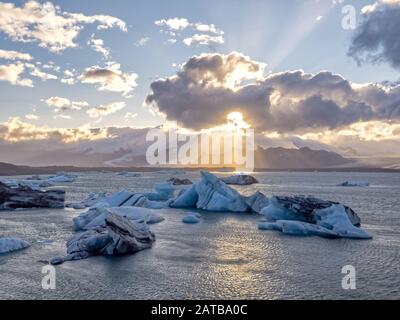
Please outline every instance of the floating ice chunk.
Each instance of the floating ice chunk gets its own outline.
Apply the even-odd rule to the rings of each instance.
[[[193,182],[186,178],[184,178],[182,179],[174,177],[171,177],[166,181],[172,183],[174,185],[191,185],[192,183]]]
[[[49,261],[53,264],[59,264],[65,261],[84,259],[91,256],[102,255],[106,255],[111,256],[129,254],[145,249],[150,248],[155,240],[155,236],[150,230],[147,224],[136,221],[131,221],[126,218],[115,214],[111,213],[106,217],[105,226],[74,235],[74,236],[67,241],[67,256],[63,257],[55,257]]]
[[[268,221],[276,221],[276,224],[281,224],[283,233],[301,235],[316,235],[324,237],[341,237],[363,239],[368,239],[372,237],[359,227],[360,223],[360,219],[356,213],[350,208],[343,205],[310,197],[301,197],[275,197],[271,198],[270,204],[260,211],[265,216]],[[270,224],[266,223],[261,226],[267,229],[274,226]]]
[[[194,213],[190,213],[186,215],[182,218],[182,222],[189,224],[194,224],[200,222],[200,220],[198,216],[198,214]]]
[[[140,177],[140,174],[135,172],[122,171],[122,172],[117,173],[117,175],[128,177]]]
[[[200,171],[202,179],[197,183],[195,185],[198,196],[197,208],[209,211],[226,212],[246,212],[250,211],[250,207],[245,203],[245,198],[234,189],[228,186],[214,175],[208,172]]]
[[[124,206],[138,206],[140,207],[143,202],[147,200],[144,196],[144,195],[140,193],[136,193],[138,194],[135,194],[126,201],[124,202]]]
[[[239,175],[228,176],[230,177],[221,178],[222,181],[227,184],[238,185],[249,185],[253,184],[258,183],[258,180],[252,176],[251,175],[241,174],[237,174]]]
[[[305,219],[301,216],[297,214],[292,211],[281,206],[279,204],[274,196],[271,200],[269,205],[265,207],[261,210],[261,214],[263,214],[267,220],[271,221],[282,220],[297,220],[304,221]]]
[[[80,202],[75,203],[71,203],[67,204],[67,207],[70,207],[76,209],[83,209],[87,207],[90,207],[94,205],[102,200],[104,200],[106,197],[105,193],[98,193],[100,194],[93,193],[89,193],[87,197],[83,200]]]
[[[145,201],[142,203],[135,205],[137,207],[141,207],[151,209],[162,209],[169,208],[169,205],[172,200],[162,201],[157,201],[149,200],[145,198]]]
[[[309,196],[308,197],[302,196],[282,197],[275,196],[270,199],[270,205],[260,211],[268,219],[272,221],[277,220],[293,220],[314,223],[314,218],[315,210],[327,208],[338,203],[330,201],[323,200]],[[345,211],[353,225],[360,226],[360,219],[356,213],[349,207],[345,206]]]
[[[25,179],[19,180],[9,179],[5,179],[1,181],[8,186],[12,188],[24,187],[28,187],[35,190],[42,188],[46,188],[52,186],[54,184],[46,180],[41,180]]]
[[[175,208],[192,208],[196,207],[196,204],[198,200],[198,196],[195,185],[192,185],[190,188],[186,189],[182,189],[178,196],[170,203],[170,207]]]
[[[168,174],[175,175],[182,174],[186,174],[186,171],[182,170],[160,170],[155,173],[162,174]]]
[[[282,231],[282,225],[280,223],[272,222],[261,222],[263,223],[259,223],[258,228],[261,230],[273,230]]]
[[[75,176],[66,175],[62,175],[60,176],[52,176],[46,179],[41,179],[41,178],[37,176],[33,176],[29,178],[25,179],[18,180],[12,179],[6,179],[2,181],[2,182],[11,187],[16,188],[20,186],[24,187],[28,187],[32,189],[36,189],[45,188],[55,185],[54,184],[66,182],[72,182],[76,180]]]
[[[17,238],[4,237],[0,238],[0,254],[14,251],[24,249],[30,246],[28,242],[18,238]]]
[[[142,194],[149,200],[161,201],[165,201],[172,198],[174,196],[174,192],[175,190],[172,184],[168,182],[163,182],[165,183],[155,183],[154,188],[155,192],[146,193]]]
[[[150,209],[138,207],[112,207],[108,208],[96,209],[93,208],[88,211],[88,213],[83,214],[78,217],[74,218],[74,225],[81,228],[75,230],[85,230],[92,229],[98,227],[104,227],[106,218],[110,213],[115,214],[126,217],[130,220],[140,220],[150,224],[161,222],[165,219],[159,214]]]
[[[117,192],[106,198],[101,202],[103,202],[107,203],[109,207],[116,207],[121,206],[126,202],[133,196],[134,196],[134,193],[126,190],[122,190],[122,191]]]
[[[73,220],[74,229],[77,231],[85,230],[86,226],[97,217],[103,213],[105,212],[105,208],[91,208],[86,212],[82,213],[78,216],[73,218],[72,220]]]
[[[253,212],[260,213],[262,209],[268,206],[269,204],[269,199],[262,193],[258,191],[256,193],[248,197],[244,197],[246,202]]]
[[[368,187],[370,185],[369,182],[365,181],[346,181],[340,184],[339,185],[339,186],[352,187]]]
[[[48,182],[55,183],[67,183],[76,181],[78,175],[69,173],[62,172],[58,172],[55,176],[52,176],[47,179]]]
[[[23,208],[64,208],[65,191],[61,190],[54,190],[44,191],[33,189],[29,187],[11,187],[1,182],[0,183],[0,210],[9,210]]]
[[[309,223],[298,221],[288,221],[280,220],[275,223],[280,225],[283,233],[291,235],[308,236],[317,236],[331,238],[336,238],[340,237],[334,232],[321,226]]]
[[[350,220],[343,205],[339,204],[323,209],[317,210],[314,216],[314,220],[316,224],[331,230],[341,237],[361,239],[371,239],[372,237],[367,232],[360,228],[353,225]]]
[[[49,182],[56,183],[66,183],[73,182],[77,179],[75,177],[65,176],[56,176],[48,179]]]

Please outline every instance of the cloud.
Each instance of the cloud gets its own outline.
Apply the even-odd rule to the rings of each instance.
[[[38,42],[40,46],[48,49],[53,52],[59,52],[68,48],[76,47],[77,45],[74,41],[82,29],[84,24],[98,24],[97,29],[106,29],[116,27],[124,31],[127,30],[124,22],[118,18],[106,15],[99,15],[87,16],[81,13],[74,13],[62,12],[60,8],[55,6],[50,2],[40,3],[36,1],[29,1],[19,7],[12,3],[0,3],[0,30],[9,36],[13,41],[26,42]]]
[[[39,78],[44,81],[47,80],[54,80],[58,78],[58,77],[52,74],[47,73],[41,70],[36,66],[30,63],[26,63],[25,66],[29,69],[31,69],[30,74],[35,77]]]
[[[170,19],[163,19],[155,21],[155,25],[160,27],[165,26],[173,30],[183,30],[190,26],[192,24],[185,18],[172,18]]]
[[[58,112],[70,110],[81,110],[84,108],[89,106],[88,102],[84,101],[70,101],[69,99],[61,97],[55,96],[54,97],[50,97],[43,101],[49,106],[54,107],[54,112],[58,113]]]
[[[396,69],[400,69],[400,40],[399,36],[400,24],[400,0],[380,0],[371,5],[365,6],[362,10],[362,20],[351,43],[350,47],[347,54],[352,57],[360,64],[364,62],[378,63],[383,62],[387,62]]]
[[[223,44],[224,40],[222,36],[212,36],[205,34],[196,34],[192,36],[184,39],[182,42],[188,46],[195,45],[206,45]]]
[[[400,85],[386,86],[378,84],[369,84],[359,85],[346,80],[342,76],[325,71],[314,74],[304,72],[300,70],[271,74],[266,77],[262,76],[265,65],[238,53],[234,52],[228,55],[218,54],[205,54],[190,58],[176,75],[154,81],[151,85],[152,92],[146,97],[146,104],[165,116],[167,120],[176,121],[183,127],[198,129],[211,127],[225,123],[227,115],[232,112],[241,112],[246,122],[251,124],[255,129],[267,132],[312,132],[323,129],[335,129],[363,121],[400,119]]]
[[[143,37],[141,38],[137,41],[135,42],[135,46],[142,47],[146,45],[150,40],[150,38],[148,37]]]
[[[136,81],[139,76],[135,73],[125,73],[120,70],[120,65],[116,63],[109,63],[106,67],[94,66],[87,68],[84,72],[79,78],[82,83],[86,83],[95,84],[97,89],[101,91],[121,92],[125,97],[129,97],[129,95],[134,89],[137,85]]]
[[[32,60],[33,58],[30,54],[18,52],[16,51],[4,50],[0,49],[0,59],[13,60]]]
[[[53,148],[59,148],[59,141],[66,143],[71,143],[84,140],[92,141],[94,140],[110,138],[106,128],[100,128],[92,129],[84,126],[82,127],[70,129],[53,129],[44,127],[40,127],[24,122],[18,117],[9,118],[5,123],[0,124],[0,134],[1,138],[0,141],[12,142],[13,143],[27,141],[44,140],[48,143],[52,142]],[[40,152],[43,152],[46,148],[44,145]]]
[[[97,39],[92,35],[88,42],[88,45],[96,51],[103,55],[104,58],[109,58],[110,54],[110,50],[109,49],[104,47],[104,41],[101,39]]]
[[[37,115],[33,114],[29,114],[25,115],[25,118],[29,120],[38,120],[39,118]]]
[[[20,62],[16,62],[18,63],[14,63],[6,65],[0,65],[0,81],[6,81],[13,85],[25,86],[29,87],[33,87],[33,83],[31,79],[23,78],[21,78],[22,73],[24,73],[25,69],[25,65]]]
[[[97,106],[98,107],[93,107],[87,110],[87,114],[92,118],[97,118],[111,114],[116,112],[126,107],[126,103],[124,102],[115,102],[109,104]]]
[[[207,24],[200,22],[191,22],[185,18],[173,18],[169,19],[164,19],[155,21],[155,25],[166,28],[168,29],[165,32],[162,28],[160,32],[166,33],[170,38],[166,41],[169,43],[177,43],[176,37],[178,37],[180,33],[185,30],[188,31],[195,32],[195,33],[183,39],[183,43],[188,46],[195,45],[210,45],[221,44],[225,42],[223,36],[224,32],[216,27],[214,24]],[[196,32],[201,32],[201,34],[197,33]]]
[[[170,31],[174,32],[175,31],[181,31],[190,28],[197,31],[210,33],[214,34],[221,35],[224,33],[222,30],[215,28],[217,27],[213,24],[207,24],[200,22],[198,22],[194,23],[189,21],[185,18],[172,18],[168,19],[163,19],[155,21],[155,25],[161,27],[167,27]]]
[[[72,85],[76,83],[76,80],[73,78],[64,78],[60,79],[61,82],[65,84]]]
[[[127,112],[124,117],[125,121],[128,122],[132,120],[137,117],[137,113]]]

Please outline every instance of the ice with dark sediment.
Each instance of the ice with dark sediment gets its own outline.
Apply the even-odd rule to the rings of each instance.
[[[52,190],[44,191],[36,189],[31,188],[27,186],[11,187],[1,182],[0,183],[0,210],[10,210],[24,208],[63,208],[65,199],[65,191],[61,190]]]
[[[252,176],[251,175],[241,174],[231,176],[222,178],[220,179],[227,184],[238,185],[249,185],[258,183],[258,180]]]
[[[78,233],[71,237],[67,242],[67,255],[64,257],[55,257],[49,261],[52,264],[59,264],[67,261],[85,259],[92,256],[102,255],[113,256],[131,254],[151,247],[155,240],[155,236],[150,230],[148,226],[145,222],[137,220],[132,221],[125,217],[114,213],[109,213],[105,219],[105,226],[101,226],[84,232]]]
[[[368,187],[370,185],[368,181],[353,181],[349,180],[351,181],[346,181],[342,183],[339,184],[339,186],[350,187]]]
[[[259,224],[259,228],[263,230],[278,230],[284,233],[294,235],[316,235],[324,237],[335,238],[341,237],[359,239],[368,239],[372,238],[367,232],[360,228],[360,219],[356,213],[349,207],[334,202],[321,200],[313,197],[296,196],[294,197],[274,197],[270,199],[270,204],[260,211],[268,221]]]
[[[157,223],[163,221],[164,219],[161,215],[154,210],[138,207],[105,207],[101,208],[91,208],[86,212],[83,213],[78,216],[73,218],[73,224],[76,231],[86,230],[95,228],[100,227],[104,227],[106,218],[111,214],[115,214],[126,217],[127,219],[132,220],[142,221],[149,224]]]

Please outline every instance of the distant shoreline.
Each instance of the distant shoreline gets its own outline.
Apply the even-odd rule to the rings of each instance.
[[[119,172],[124,171],[141,172],[171,171],[171,174],[178,170],[193,171],[203,170],[227,172],[234,172],[235,168],[209,167],[132,167],[87,167],[65,166],[47,166],[39,167],[16,165],[5,163],[0,163],[0,176],[32,175],[41,174],[54,174],[59,171],[76,172],[104,171],[105,172]],[[396,173],[400,173],[400,170],[383,168],[365,167],[351,167],[347,168],[271,168],[256,168],[253,172],[357,172]]]

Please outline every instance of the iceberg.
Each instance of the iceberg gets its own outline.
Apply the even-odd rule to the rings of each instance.
[[[18,238],[2,237],[0,237],[0,254],[4,253],[8,253],[14,251],[24,249],[30,246],[28,242]]]
[[[365,181],[346,181],[340,184],[339,185],[339,186],[352,187],[368,187],[370,185],[369,182]]]
[[[173,186],[170,182],[165,182],[163,183],[155,183],[154,186],[154,190],[155,192],[146,193],[142,194],[149,200],[162,201],[166,201],[174,196],[174,192],[175,190]]]
[[[133,172],[123,171],[116,174],[118,175],[128,177],[139,177],[141,176],[140,173]]]
[[[207,211],[228,212],[248,212],[250,209],[241,195],[236,190],[229,187],[225,183],[209,172],[201,171],[201,180],[195,185],[198,196],[198,200],[196,205],[198,209],[202,209]]]
[[[59,264],[67,261],[85,259],[92,256],[103,255],[112,256],[130,254],[149,248],[150,248],[155,240],[155,236],[150,230],[146,223],[137,221],[131,221],[125,217],[113,213],[109,213],[105,220],[105,226],[89,230],[75,235],[67,241],[67,255],[64,257],[55,257],[49,261],[52,264]]]
[[[293,220],[314,223],[314,218],[315,210],[327,208],[340,203],[323,200],[309,196],[308,197],[302,196],[285,197],[275,196],[270,199],[270,204],[261,210],[261,213],[268,219],[272,221],[281,220]],[[360,219],[356,213],[349,207],[345,206],[345,210],[351,223],[356,226],[360,226]]]
[[[46,188],[54,185],[50,182],[46,180],[37,179],[32,179],[28,178],[28,179],[17,180],[11,179],[7,179],[0,181],[10,187],[15,188],[22,187],[26,187],[37,190],[42,188]]]
[[[339,236],[342,237],[360,239],[371,239],[372,237],[366,232],[362,229],[358,227],[354,226],[349,217],[344,206],[340,204],[336,204],[324,209],[317,210],[314,216],[314,220],[316,224],[331,230]]]
[[[125,217],[130,220],[137,220],[142,221],[148,224],[158,223],[165,219],[159,214],[150,209],[137,207],[111,207],[109,208],[92,208],[78,216],[73,219],[74,227],[76,231],[93,229],[99,227],[105,227],[106,223],[106,218],[111,214],[116,214]]]
[[[222,181],[227,184],[236,185],[249,185],[258,183],[258,180],[252,176],[251,175],[239,174],[238,175],[228,176],[230,177],[221,178]]]
[[[122,190],[102,199],[98,202],[93,205],[93,207],[116,207],[124,205],[125,202],[129,201],[129,200],[133,195],[134,197],[134,193],[126,190]]]
[[[258,228],[261,230],[271,230],[282,231],[282,225],[280,223],[274,222],[261,222],[263,223],[259,223]]]
[[[227,212],[252,212],[252,207],[251,206],[257,202],[258,206],[254,205],[255,209],[260,210],[259,206],[265,199],[263,200],[261,195],[259,194],[250,199],[243,196],[237,191],[227,185],[216,176],[206,171],[201,171],[201,180],[196,183],[189,188],[181,191],[175,199],[170,202],[170,207],[177,208],[198,208],[206,211]]]
[[[297,235],[314,235],[331,238],[336,238],[341,237],[359,239],[369,239],[372,237],[360,227],[360,219],[356,213],[350,208],[344,205],[311,197],[296,196],[294,197],[274,197],[270,199],[270,204],[260,211],[269,221],[259,224],[259,228],[263,230],[279,230],[286,234]]]
[[[262,209],[268,206],[269,204],[269,199],[262,193],[258,191],[256,193],[248,197],[245,197],[245,201],[249,207],[250,207],[253,212],[260,213]]]
[[[104,193],[98,193],[100,194],[93,193],[89,193],[87,197],[83,200],[81,202],[71,203],[67,204],[66,207],[68,207],[76,209],[82,209],[93,206],[94,205],[98,202],[105,199],[106,198],[106,194]]]
[[[61,190],[55,190],[43,191],[35,189],[25,186],[11,187],[1,182],[0,183],[0,210],[10,210],[20,208],[64,208],[65,195],[65,191]]]
[[[198,200],[198,194],[196,190],[196,186],[192,185],[190,188],[186,189],[182,189],[176,198],[171,201],[170,206],[170,207],[175,208],[195,208]]]
[[[78,176],[79,175],[69,173],[61,172],[57,172],[55,176],[52,176],[47,179],[48,182],[53,183],[64,183],[75,182]]]
[[[173,183],[171,184],[176,185],[191,185],[192,183],[193,182],[186,178],[182,179],[181,179],[174,177],[172,177],[167,180],[167,182]]]

